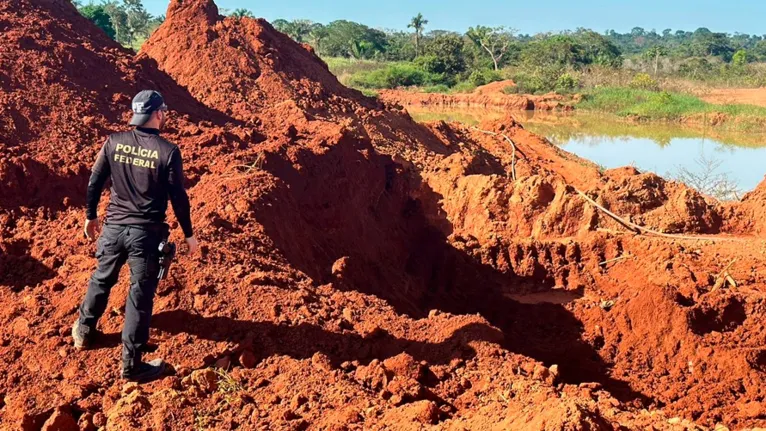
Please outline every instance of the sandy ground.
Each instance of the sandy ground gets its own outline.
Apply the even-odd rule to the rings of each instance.
[[[748,104],[766,107],[766,88],[744,88],[736,89],[717,89],[713,90],[708,94],[700,97],[706,102],[718,104]]]

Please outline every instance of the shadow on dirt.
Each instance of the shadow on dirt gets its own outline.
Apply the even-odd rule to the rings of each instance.
[[[261,357],[267,357],[273,355],[287,355],[297,359],[311,358],[317,351],[327,355],[336,367],[345,361],[358,361],[366,363],[374,359],[382,360],[405,352],[410,354],[418,361],[427,361],[431,364],[447,364],[454,358],[466,359],[474,356],[475,352],[468,342],[475,341],[501,342],[503,335],[499,330],[488,325],[472,323],[458,329],[450,337],[439,343],[431,343],[399,338],[392,335],[385,330],[379,329],[365,336],[354,333],[339,333],[326,330],[313,324],[303,323],[293,326],[233,319],[226,317],[205,317],[182,310],[174,310],[160,313],[153,317],[152,325],[158,329],[173,334],[191,334],[203,339],[216,341],[222,339],[242,341],[251,336],[255,347],[255,353]]]
[[[511,276],[501,273],[451,244],[447,238],[452,232],[452,226],[440,206],[441,196],[434,192],[416,172],[374,152],[371,146],[365,157],[359,149],[364,143],[344,143],[342,138],[320,157],[307,152],[298,157],[305,168],[298,171],[282,157],[269,158],[265,169],[284,182],[259,204],[255,211],[266,232],[290,263],[319,283],[332,282],[334,287],[344,290],[355,290],[385,299],[399,312],[418,318],[425,316],[431,308],[458,314],[480,314],[501,331],[505,339],[499,343],[510,351],[534,358],[548,365],[558,364],[562,378],[566,383],[598,382],[622,401],[649,401],[648,397],[631,389],[628,383],[609,377],[609,364],[604,363],[595,348],[582,339],[583,325],[563,304],[522,304],[507,297],[509,286],[536,286],[538,292],[553,288],[552,276],[535,273],[534,277]],[[497,160],[479,160],[471,166],[472,174],[498,174]]]
[[[57,274],[51,269],[36,259],[31,256],[29,251],[30,245],[28,241],[22,240],[18,240],[5,245],[0,243],[0,287],[9,285],[11,289],[17,291],[29,286],[34,286],[53,277]]]
[[[68,201],[67,205],[76,206],[82,206],[85,202],[85,191],[90,173],[88,168],[81,164],[77,172],[71,172],[65,175],[51,170],[49,166],[29,157],[25,156],[17,158],[12,158],[9,164],[0,165],[0,176],[3,180],[0,184],[4,189],[0,197],[0,209],[15,209],[21,206],[33,208],[45,207],[54,210],[59,210],[65,208],[64,199]]]

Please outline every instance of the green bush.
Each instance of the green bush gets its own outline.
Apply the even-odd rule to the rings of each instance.
[[[353,75],[349,78],[349,85],[356,88],[379,89],[391,89],[399,87],[416,86],[421,86],[427,83],[432,82],[430,74],[414,65],[404,64],[393,64],[385,68],[368,72],[360,72]]]
[[[476,88],[477,86],[472,83],[473,82],[467,81],[461,81],[451,88],[451,92],[454,93],[468,93],[473,92]]]
[[[635,89],[654,91],[659,91],[659,85],[657,81],[652,78],[649,74],[643,73],[637,73],[633,78],[629,84],[629,87]]]
[[[556,82],[555,87],[555,91],[561,94],[566,94],[574,92],[579,89],[580,85],[579,80],[573,75],[569,73],[565,73],[560,75]]]
[[[742,67],[746,65],[747,65],[748,61],[749,61],[747,51],[743,49],[739,49],[741,50],[736,51],[733,56],[732,59],[732,64],[736,67]]]
[[[422,91],[426,93],[447,93],[450,91],[450,87],[448,85],[442,84],[438,84],[434,85],[428,86],[422,88]]]
[[[540,75],[527,72],[518,72],[511,77],[515,84],[515,86],[506,87],[503,91],[509,94],[543,94],[555,90],[555,81],[550,81],[545,79]]]
[[[502,75],[497,71],[490,69],[482,69],[473,71],[469,76],[467,81],[471,82],[474,86],[480,86],[488,84],[494,82],[503,80]]]

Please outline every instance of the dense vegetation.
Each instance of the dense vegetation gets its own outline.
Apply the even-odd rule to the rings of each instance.
[[[105,0],[98,4],[92,3],[85,4],[80,0],[73,0],[81,14],[91,20],[109,36],[125,46],[138,49],[151,34],[164,20],[164,16],[153,16],[147,12],[140,0]]]
[[[408,31],[375,29],[360,23],[344,20],[321,24],[306,19],[273,21],[274,27],[301,43],[311,44],[343,82],[354,87],[367,90],[412,86],[428,91],[469,91],[477,86],[501,79],[513,79],[517,86],[508,90],[522,93],[571,92],[598,87],[632,87],[646,91],[674,90],[671,79],[737,86],[758,86],[766,84],[766,69],[758,62],[766,62],[766,37],[753,35],[717,33],[704,28],[691,32],[667,29],[659,33],[636,27],[626,34],[611,30],[602,34],[583,28],[571,31],[525,35],[506,27],[473,26],[464,33],[427,29],[430,23],[421,13],[405,24]],[[139,0],[110,0],[95,4],[78,4],[80,11],[120,43],[136,49],[165,18],[148,14]],[[221,12],[237,18],[254,16],[246,8]]]

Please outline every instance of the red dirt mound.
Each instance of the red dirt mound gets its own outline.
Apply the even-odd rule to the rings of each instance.
[[[196,229],[204,247],[199,259],[183,257],[157,293],[152,335],[157,353],[173,364],[176,374],[146,386],[125,385],[117,377],[124,288],[118,288],[100,326],[105,334],[94,351],[74,352],[68,332],[93,264],[92,246],[81,238],[82,205],[55,206],[61,195],[39,193],[39,208],[0,199],[0,254],[0,356],[0,430],[79,425],[81,429],[383,429],[681,429],[722,424],[738,428],[764,426],[766,277],[756,193],[737,205],[721,206],[676,183],[628,169],[605,172],[533,135],[509,118],[475,128],[440,122],[425,126],[414,123],[407,114],[340,86],[317,57],[261,20],[221,18],[211,0],[172,0],[166,20],[135,61],[115,50],[124,67],[116,70],[109,55],[92,54],[104,77],[111,73],[130,83],[133,70],[162,77],[170,105],[190,108],[170,125],[169,138],[181,143],[188,166]],[[62,45],[54,35],[108,42],[62,2],[22,2],[17,15],[4,8],[0,21],[15,34],[33,33],[21,17],[37,12],[48,19],[52,44],[24,51],[32,59]],[[80,158],[64,158],[61,167],[86,171],[103,133],[120,128],[122,103],[95,100],[78,111],[39,100],[25,115],[54,117],[103,112],[103,132],[61,141],[82,149]],[[30,172],[56,165],[55,152],[31,134],[12,137],[11,147],[28,146],[31,156],[14,156],[2,183],[18,189],[29,183]],[[625,218],[659,231],[710,235],[704,240],[634,235],[579,197],[576,188]],[[31,92],[32,85],[67,94],[54,83],[76,82],[76,72],[64,66],[50,70],[49,83],[17,81],[7,92]],[[188,88],[188,94],[157,68]]]
[[[90,162],[100,147],[99,143],[109,133],[114,131],[129,118],[130,99],[140,89],[153,88],[162,92],[172,103],[177,125],[185,127],[190,119],[196,123],[200,118],[219,123],[227,121],[225,117],[201,105],[149,60],[134,61],[129,51],[121,47],[79,14],[70,1],[63,0],[19,1],[0,3],[0,138],[0,182],[6,191],[0,198],[0,207],[41,206],[60,208],[65,196],[68,204],[80,204],[80,191],[87,178]]]
[[[213,2],[204,0],[170,1],[165,23],[151,36],[151,41],[142,48],[141,53],[156,60],[162,69],[172,76],[200,100],[238,118],[252,120],[262,111],[283,104],[295,103],[310,113],[324,113],[352,109],[347,100],[358,96],[357,92],[343,87],[309,47],[296,44],[287,36],[274,30],[264,19],[224,19]]]

